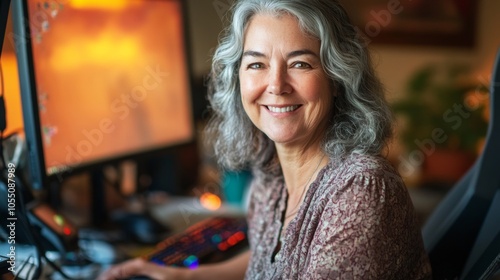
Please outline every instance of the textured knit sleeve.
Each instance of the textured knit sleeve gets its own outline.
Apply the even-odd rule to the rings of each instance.
[[[422,243],[412,205],[404,185],[401,180],[387,173],[370,170],[351,175],[340,181],[340,187],[335,188],[335,192],[324,201],[324,209],[312,241],[310,250],[307,256],[306,270],[300,279],[401,279],[402,274],[407,279],[418,279],[421,274],[421,267],[426,261],[422,248],[418,247]]]

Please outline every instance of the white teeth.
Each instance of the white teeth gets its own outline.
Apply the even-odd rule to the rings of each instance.
[[[277,107],[267,106],[268,108],[271,112],[280,113],[291,112],[295,110],[299,107],[298,105],[294,105],[294,106],[281,107]]]

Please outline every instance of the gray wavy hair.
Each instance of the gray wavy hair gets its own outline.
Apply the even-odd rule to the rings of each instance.
[[[384,90],[372,67],[369,54],[362,39],[356,31],[343,7],[336,0],[243,0],[235,4],[231,23],[225,30],[213,58],[208,97],[212,114],[206,130],[219,163],[224,167],[231,169],[238,169],[252,167],[260,170],[271,169],[277,166],[277,158],[274,143],[263,133],[255,127],[243,109],[240,92],[238,75],[243,49],[245,29],[252,17],[257,14],[270,14],[276,16],[287,14],[296,17],[303,31],[321,40],[320,57],[325,72],[328,76],[337,92],[337,97],[333,99],[333,111],[330,115],[328,128],[324,135],[323,150],[332,158],[345,156],[351,153],[370,154],[379,154],[392,133],[392,114],[384,98]]]

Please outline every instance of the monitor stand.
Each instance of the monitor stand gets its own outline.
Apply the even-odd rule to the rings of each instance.
[[[107,202],[104,173],[102,169],[91,171],[91,202],[91,221],[92,225],[99,229],[107,230],[112,229],[119,229],[123,231],[124,235],[132,239],[132,241],[147,244],[155,244],[162,240],[170,233],[170,229],[152,217],[148,211],[141,211],[115,210],[111,216],[107,206]]]
[[[91,208],[90,206],[91,214],[91,224],[97,227],[102,227],[106,225],[109,221],[109,217],[108,212],[106,205],[106,193],[104,183],[104,175],[102,169],[96,169],[90,173],[91,179]]]

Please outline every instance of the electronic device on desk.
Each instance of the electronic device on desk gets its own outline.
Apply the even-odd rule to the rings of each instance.
[[[49,205],[58,210],[60,202],[59,191],[67,176],[84,172],[92,174],[91,218],[94,225],[109,225],[108,212],[103,184],[107,180],[102,171],[105,166],[118,164],[127,159],[140,163],[153,160],[175,161],[156,172],[171,182],[162,181],[163,185],[176,185],[180,167],[177,151],[196,148],[192,104],[190,67],[188,62],[185,23],[185,0],[153,0],[125,2],[101,1],[76,1],[54,2],[38,0],[13,1],[13,14],[21,92],[21,97],[32,188],[49,194]],[[135,187],[139,188],[139,182],[154,182],[155,176],[146,181],[136,178]],[[187,159],[191,167],[197,160]],[[147,219],[135,219],[144,224]]]
[[[139,163],[173,156],[174,163],[159,171],[166,179],[175,178],[181,165],[176,157],[179,150],[196,148],[191,93],[191,79],[186,47],[185,12],[184,1],[179,0],[113,1],[64,1],[20,0],[12,2],[13,36],[18,66],[29,172],[29,187],[41,195],[42,200],[31,212],[39,218],[38,227],[45,226],[54,233],[53,243],[67,244],[65,238],[78,236],[78,229],[59,225],[58,211],[61,204],[60,189],[70,175],[86,172],[92,174],[92,190],[91,205],[82,205],[86,209],[91,208],[92,225],[109,224],[104,185],[107,179],[102,171],[105,166],[118,164],[127,159]],[[148,219],[135,219],[143,224]],[[191,163],[197,160],[187,159]]]
[[[5,1],[1,1],[0,6],[0,56],[1,56],[3,45],[4,37],[5,37],[8,14],[10,4],[10,0],[3,0]]]
[[[58,252],[70,252],[78,250],[78,234],[77,229],[70,221],[60,214],[58,213],[51,207],[45,203],[38,203],[30,208],[28,216],[32,226],[39,230],[41,234],[48,242],[42,243],[41,245],[46,247],[45,250],[54,250]]]
[[[153,252],[145,257],[149,261],[162,265],[177,266],[192,268],[196,267],[200,264],[220,261],[231,257],[240,252],[248,245],[247,236],[247,225],[245,217],[213,217],[200,222],[190,227],[182,233],[169,237],[157,245],[157,249]]]

